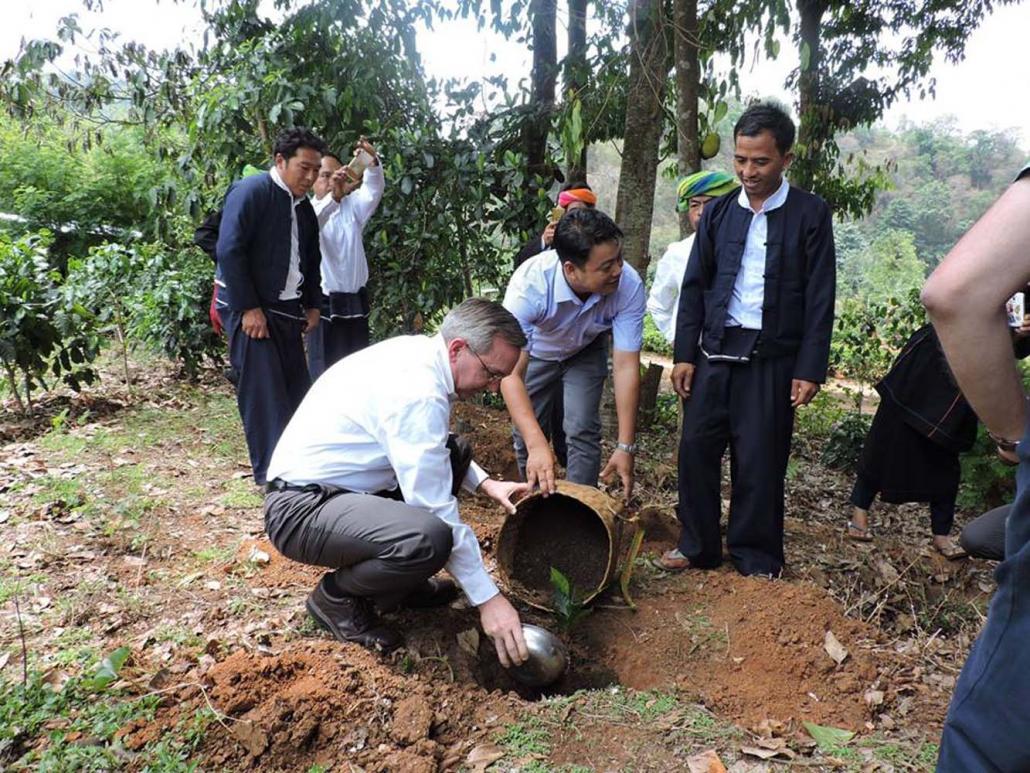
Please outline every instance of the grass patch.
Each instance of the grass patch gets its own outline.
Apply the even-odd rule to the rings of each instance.
[[[506,753],[515,757],[524,757],[534,755],[547,755],[550,751],[550,733],[537,718],[531,718],[525,721],[517,722],[508,725],[495,739],[497,743],[505,749]]]
[[[133,720],[153,720],[161,696],[132,697],[121,695],[114,687],[101,694],[91,684],[91,676],[84,671],[83,675],[71,678],[59,691],[46,683],[40,673],[34,671],[25,685],[0,679],[0,768],[13,770],[94,771],[122,769],[129,754],[116,736],[118,730]],[[196,764],[189,761],[198,747],[213,716],[208,710],[202,710],[189,717],[171,733],[131,754],[134,769],[145,769],[157,773],[177,773],[195,770]]]
[[[244,479],[233,479],[226,482],[225,487],[226,491],[219,499],[219,504],[228,507],[240,509],[259,508],[263,506],[264,499],[250,478]]]

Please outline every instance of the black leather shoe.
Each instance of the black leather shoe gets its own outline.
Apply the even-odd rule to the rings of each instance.
[[[453,580],[435,577],[426,580],[410,593],[400,602],[402,606],[413,609],[418,609],[442,606],[448,604],[458,597],[458,588]]]
[[[385,653],[394,650],[403,643],[403,637],[399,632],[381,623],[374,610],[371,601],[361,597],[345,596],[338,599],[328,596],[320,582],[306,600],[306,608],[317,623],[331,633],[340,642],[355,642],[367,648]]]

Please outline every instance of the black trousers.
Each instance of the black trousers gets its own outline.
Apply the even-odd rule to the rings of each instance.
[[[934,536],[948,536],[953,528],[956,505],[956,497],[938,497],[929,500],[931,523],[931,531]],[[858,473],[853,487],[849,503],[860,509],[868,511],[871,507],[876,496],[879,492],[875,485]]]
[[[368,295],[363,287],[358,293],[333,293],[329,296],[323,296],[320,322],[317,328],[307,335],[308,365],[311,381],[315,381],[324,371],[346,356],[369,346],[370,342],[370,331],[368,313]]]
[[[373,598],[382,611],[393,609],[413,589],[443,568],[449,558],[453,542],[451,526],[425,509],[405,504],[398,490],[368,494],[351,492],[334,486],[312,484],[268,493],[265,502],[265,527],[271,542],[286,557],[303,563],[330,568],[333,585],[347,595]],[[451,453],[452,493],[456,494],[472,460],[471,445],[452,435],[447,444]]]
[[[237,403],[244,429],[255,482],[263,485],[266,481],[266,473],[274,449],[283,431],[308,390],[310,382],[305,362],[302,335],[305,321],[264,309],[270,337],[263,339],[252,338],[241,330],[242,312],[223,310],[221,314],[224,327],[228,334],[230,364],[238,376],[236,383]]]
[[[784,483],[790,448],[794,412],[789,400],[795,357],[754,358],[748,363],[711,362],[702,355],[697,363],[690,398],[684,401],[684,417],[679,456],[679,517],[682,527],[678,549],[698,568],[714,568],[723,562],[720,529],[721,497],[721,459],[728,444],[730,451],[732,489],[727,544],[732,562],[741,574],[781,574],[783,564]]]

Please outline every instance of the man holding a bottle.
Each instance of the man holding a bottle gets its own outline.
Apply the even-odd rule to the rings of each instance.
[[[330,153],[323,155],[319,175],[313,187],[315,196],[313,203],[320,229],[322,292],[321,318],[318,327],[308,336],[308,365],[311,378],[315,380],[330,366],[344,357],[369,345],[369,305],[366,287],[369,272],[362,240],[362,229],[377,209],[385,187],[383,171],[376,151],[366,138],[361,137],[348,164],[344,165],[338,157]]]

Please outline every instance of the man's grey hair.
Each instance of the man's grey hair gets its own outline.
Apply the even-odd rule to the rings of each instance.
[[[500,303],[479,297],[473,297],[466,300],[450,310],[441,324],[439,332],[447,342],[457,338],[463,338],[476,354],[483,354],[489,351],[496,335],[515,347],[521,349],[527,345],[527,339],[517,319]]]

